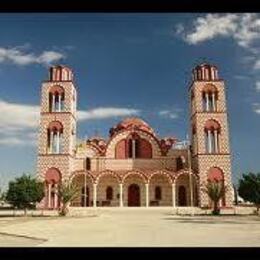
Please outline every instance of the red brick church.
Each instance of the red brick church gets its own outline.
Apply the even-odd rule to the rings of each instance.
[[[190,146],[174,138],[159,138],[149,124],[140,118],[126,118],[110,129],[107,138],[96,136],[76,143],[77,125],[77,91],[74,84],[72,70],[65,66],[54,66],[50,68],[48,79],[42,83],[38,154],[37,169],[39,179],[45,182],[45,196],[40,205],[47,209],[57,209],[60,203],[57,194],[57,186],[65,180],[77,184],[82,193],[71,203],[71,207],[100,207],[104,206],[119,207],[147,207],[156,206],[185,207],[193,206],[200,207],[207,207],[210,203],[208,197],[202,190],[207,182],[214,179],[221,181],[228,188],[224,197],[221,202],[221,207],[231,207],[233,199],[232,192],[229,135],[224,81],[219,77],[217,67],[212,65],[203,63],[193,69],[191,82],[187,89],[190,102],[189,106],[190,110],[189,124],[190,128]]]

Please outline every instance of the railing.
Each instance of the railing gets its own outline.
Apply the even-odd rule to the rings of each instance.
[[[148,169],[155,170],[160,170],[164,169],[166,170],[175,171],[176,169],[176,158],[163,158],[141,159],[125,159],[105,158],[92,158],[91,161],[91,165],[90,169],[93,171],[98,171],[111,170],[115,171],[126,170],[143,169],[150,170]],[[75,163],[74,171],[85,170],[85,161],[81,159],[76,159],[78,162]]]
[[[172,149],[174,149],[181,150],[188,149],[189,143],[188,141],[179,141],[181,142],[177,142],[174,144]]]

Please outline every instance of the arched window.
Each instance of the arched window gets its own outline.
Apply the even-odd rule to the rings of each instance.
[[[119,141],[116,146],[115,149],[115,158],[118,159],[125,159],[127,157],[126,150],[126,139],[122,139],[124,140]]]
[[[59,86],[52,86],[49,92],[49,111],[52,112],[62,112],[64,109],[64,96],[65,98],[64,92],[65,94],[63,87]]]
[[[91,161],[89,157],[87,157],[86,160],[85,164],[86,162],[86,167],[85,165],[86,169],[87,170],[91,170]]]
[[[152,146],[150,142],[145,139],[141,138],[137,138],[135,143],[136,147],[135,148],[136,158],[152,158]]]
[[[205,149],[207,153],[218,153],[219,151],[219,142],[220,130],[220,126],[218,122],[212,119],[211,119],[207,121],[205,125],[205,145],[206,149]]]
[[[207,84],[203,89],[202,93],[203,107],[203,111],[212,112],[216,111],[217,109],[217,88],[213,85],[211,84]]]
[[[160,186],[156,186],[155,189],[155,200],[161,200],[162,198],[162,191]]]
[[[106,200],[113,200],[113,188],[110,186],[108,186],[106,190]]]
[[[129,137],[118,142],[115,149],[115,157],[118,159],[133,158],[152,158],[152,146],[149,141],[139,137],[138,135],[129,136]]]
[[[47,132],[47,144],[48,152],[50,153],[57,154],[62,153],[62,149],[63,133],[63,128],[62,124],[58,121],[54,121],[50,123]]]
[[[176,158],[176,169],[177,171],[183,169],[184,167],[184,165],[183,158],[180,156]]]

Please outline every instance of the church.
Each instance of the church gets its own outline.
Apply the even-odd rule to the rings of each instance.
[[[203,190],[208,181],[217,180],[227,187],[225,194],[220,203],[221,208],[232,207],[233,195],[231,176],[231,165],[228,122],[224,81],[219,76],[217,67],[203,62],[192,70],[190,85],[186,87],[189,98],[189,129],[190,143],[184,142],[170,137],[160,138],[149,124],[140,118],[134,117],[126,118],[111,127],[106,138],[95,136],[86,140],[77,141],[77,90],[74,84],[73,73],[71,69],[62,65],[52,66],[49,70],[49,76],[47,80],[43,81],[41,89],[41,103],[37,166],[37,176],[45,185],[45,197],[38,206],[45,209],[57,209],[60,205],[57,193],[58,185],[66,180],[77,185],[80,191],[78,196],[69,206],[74,207],[195,207],[206,208],[211,205],[208,196]]]

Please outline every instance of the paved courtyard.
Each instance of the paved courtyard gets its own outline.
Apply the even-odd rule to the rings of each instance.
[[[181,216],[173,215],[171,208],[156,208],[152,209],[138,208],[104,208],[96,210],[89,209],[87,216],[69,217],[60,217],[56,216],[50,217],[0,217],[0,246],[27,246],[50,247],[54,246],[69,247],[152,247],[180,247],[193,246],[197,247],[202,246],[209,247],[213,246],[230,247],[245,247],[260,246],[260,217],[254,216],[223,216],[219,217],[205,216]]]

